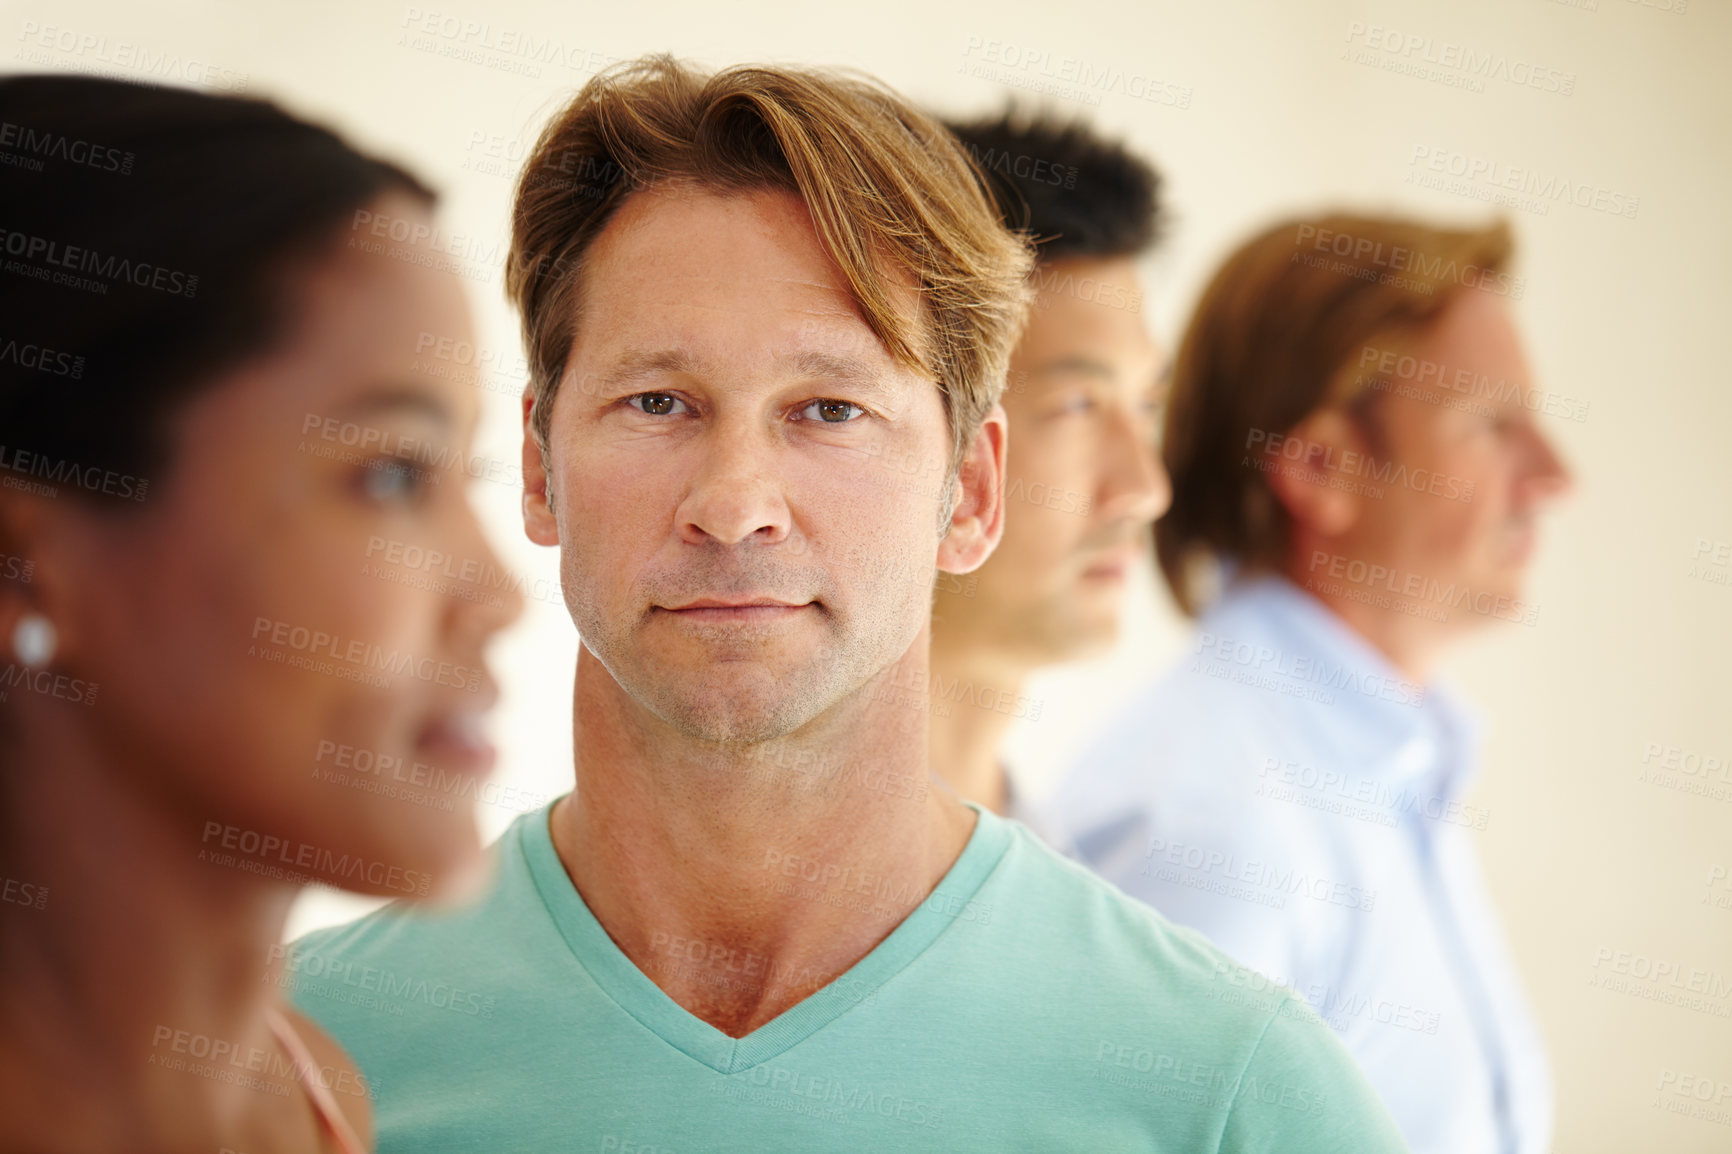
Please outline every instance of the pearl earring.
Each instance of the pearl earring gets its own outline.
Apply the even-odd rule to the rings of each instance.
[[[23,665],[33,668],[44,668],[54,657],[58,642],[57,632],[52,623],[47,617],[37,613],[27,613],[18,620],[12,635],[12,647],[17,658]]]

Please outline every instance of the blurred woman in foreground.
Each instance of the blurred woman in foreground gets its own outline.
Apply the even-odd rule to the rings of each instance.
[[[471,591],[378,565],[382,557],[446,556],[470,572],[498,571],[462,488],[479,410],[477,391],[416,361],[428,337],[469,340],[467,310],[456,279],[427,249],[432,195],[412,177],[267,104],[90,78],[24,77],[0,81],[5,219],[0,221],[0,958],[0,1149],[291,1151],[363,1149],[370,1130],[367,1083],[332,1042],[282,1000],[278,944],[292,899],[311,881],[374,895],[419,897],[453,891],[483,862],[470,799],[494,760],[480,722],[496,695],[482,648],[521,608],[514,594]],[[415,793],[379,788],[386,776],[429,786]]]

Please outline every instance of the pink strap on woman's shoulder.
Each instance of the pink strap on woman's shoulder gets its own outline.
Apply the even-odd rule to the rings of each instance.
[[[339,1154],[368,1154],[367,1150],[339,1107],[329,1089],[319,1078],[320,1066],[288,1019],[275,1007],[267,1007],[265,1012],[268,1023],[279,1042],[288,1052],[300,1081],[309,1096],[319,1121],[328,1132]]]

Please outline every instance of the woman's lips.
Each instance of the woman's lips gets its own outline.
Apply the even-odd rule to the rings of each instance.
[[[434,715],[417,734],[416,751],[437,766],[469,773],[479,777],[486,777],[497,763],[497,750],[488,738],[484,714],[465,711]]]

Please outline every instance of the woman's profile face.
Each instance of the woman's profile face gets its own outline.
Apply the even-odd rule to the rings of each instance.
[[[466,305],[455,277],[427,253],[366,228],[344,229],[298,284],[299,313],[277,346],[198,394],[176,421],[170,464],[139,506],[120,515],[76,512],[59,542],[61,661],[100,689],[87,723],[99,754],[184,820],[188,859],[271,876],[300,876],[370,893],[408,897],[438,891],[480,857],[473,805],[494,757],[479,727],[497,692],[482,663],[485,642],[521,610],[520,595],[485,540],[464,490],[472,475],[510,481],[497,464],[473,454],[480,394],[458,377],[439,375],[429,341],[472,341]],[[370,219],[432,226],[421,202],[393,195],[372,206]]]

